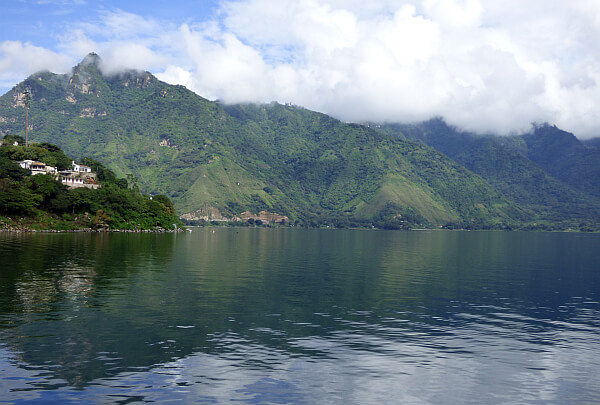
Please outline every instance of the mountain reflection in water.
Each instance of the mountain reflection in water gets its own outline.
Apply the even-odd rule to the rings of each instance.
[[[0,234],[0,253],[4,267],[0,272],[0,392],[4,401],[37,400],[50,402],[113,401],[160,401],[270,403],[415,403],[600,402],[600,291],[599,284],[600,235],[481,232],[395,232],[344,230],[242,229],[215,228],[183,234]]]

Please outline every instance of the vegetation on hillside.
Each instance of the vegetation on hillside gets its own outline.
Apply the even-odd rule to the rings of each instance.
[[[20,160],[29,159],[64,168],[71,166],[71,161],[58,146],[48,144],[38,144],[27,147],[7,145],[0,146],[0,216],[5,228],[52,229],[78,229],[87,228],[100,229],[145,230],[162,228],[173,229],[175,225],[181,225],[172,203],[167,197],[160,195],[151,197],[141,194],[135,185],[125,179],[119,179],[108,169],[99,162],[91,159],[84,159],[84,163],[92,167],[96,172],[103,188],[95,189],[83,188],[69,189],[51,175],[40,174],[31,176],[30,171],[20,167],[16,162]]]
[[[539,125],[534,128],[534,131],[521,137],[526,147],[526,153],[528,158],[552,176],[585,193],[600,197],[600,151],[581,142],[572,134],[561,130],[555,126],[545,125]]]
[[[147,193],[169,195],[181,213],[192,213],[210,208],[216,209],[226,218],[248,211],[256,214],[263,211],[286,215],[293,225],[368,226],[399,228],[445,226],[451,227],[500,228],[512,227],[519,222],[519,209],[480,178],[434,150],[416,143],[397,139],[361,125],[348,125],[328,116],[290,105],[226,105],[210,102],[179,86],[171,86],[161,82],[148,73],[131,71],[108,77],[100,73],[97,56],[91,55],[75,68],[71,76],[40,73],[32,76],[0,99],[0,115],[7,116],[0,128],[18,135],[25,131],[18,125],[25,110],[18,105],[19,96],[27,87],[32,95],[30,121],[34,127],[30,135],[34,140],[57,143],[71,155],[86,156],[108,163],[108,167],[121,177],[133,172],[139,177],[139,187]]]
[[[482,177],[509,199],[516,202],[530,220],[526,227],[542,229],[570,229],[593,230],[600,229],[600,187],[598,183],[600,179],[600,155],[586,147],[572,135],[546,125],[536,127],[534,133],[522,136],[503,137],[479,135],[458,131],[438,119],[423,123],[410,125],[387,125],[384,131],[400,134],[404,138],[417,140],[435,148]]]
[[[57,144],[72,156],[88,156],[97,161],[106,162],[106,181],[124,189],[125,175],[136,172],[139,188],[147,193],[167,195],[179,212],[199,217],[208,212],[226,218],[263,211],[287,216],[292,225],[371,226],[390,228],[438,227],[480,229],[510,229],[528,227],[595,229],[600,208],[597,198],[548,172],[527,156],[528,144],[522,139],[506,138],[501,141],[459,133],[438,120],[416,125],[378,126],[347,124],[325,115],[291,105],[269,104],[224,105],[206,100],[181,86],[167,85],[146,72],[128,71],[112,76],[102,75],[97,55],[89,55],[68,75],[56,75],[48,72],[36,73],[0,98],[0,133],[24,135],[24,106],[20,100],[26,88],[32,96],[30,115],[30,140]]]

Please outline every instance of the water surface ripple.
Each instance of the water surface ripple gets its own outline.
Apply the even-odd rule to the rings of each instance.
[[[183,234],[0,234],[0,403],[134,403],[157,402],[280,404],[370,404],[393,403],[426,404],[600,404],[600,235],[584,234],[474,232],[398,232],[343,230],[247,229],[206,228]]]

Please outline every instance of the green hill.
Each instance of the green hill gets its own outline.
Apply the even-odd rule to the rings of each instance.
[[[536,210],[516,193],[509,193],[502,182],[494,182],[459,160],[454,161],[431,147],[371,127],[344,123],[325,115],[290,105],[225,105],[204,99],[181,86],[167,85],[146,72],[128,71],[110,77],[102,74],[100,57],[91,53],[68,75],[57,75],[47,72],[34,74],[0,98],[0,133],[24,135],[24,91],[28,88],[32,96],[29,137],[33,142],[54,142],[71,155],[78,157],[88,156],[106,163],[119,177],[134,172],[144,193],[168,195],[185,219],[224,220],[273,213],[295,224],[344,226],[373,224],[380,227],[401,228],[420,226],[441,226],[479,228],[502,228],[519,226],[537,220]],[[545,178],[545,172],[533,172],[532,183]]]
[[[550,125],[542,125],[536,127],[532,133],[521,136],[527,147],[527,157],[554,177],[572,186],[585,193],[600,197],[600,151],[581,142],[572,134]]]

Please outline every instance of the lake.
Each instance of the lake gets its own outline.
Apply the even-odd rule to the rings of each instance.
[[[600,234],[564,233],[476,232],[194,228],[190,234],[138,234],[124,233],[0,234],[0,403],[142,403],[147,402],[273,404],[600,404]]]

